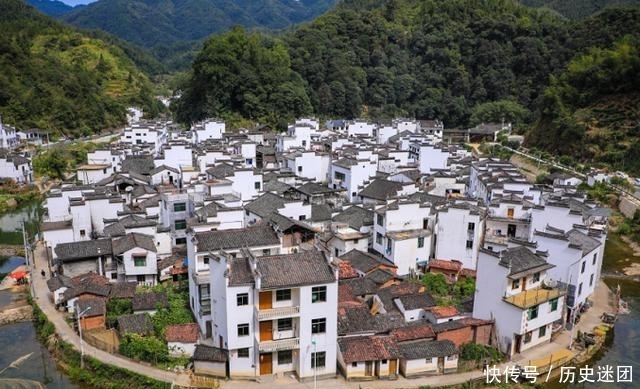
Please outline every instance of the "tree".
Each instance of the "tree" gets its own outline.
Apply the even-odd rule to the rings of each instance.
[[[451,289],[444,275],[439,273],[426,273],[422,278],[422,283],[426,287],[428,292],[432,294],[437,296],[441,296],[448,295]]]
[[[54,179],[64,179],[66,173],[70,162],[69,157],[61,148],[55,147],[39,153],[34,156],[32,163],[36,174],[43,176],[48,176]]]

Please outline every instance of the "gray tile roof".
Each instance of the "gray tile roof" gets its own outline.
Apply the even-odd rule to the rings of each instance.
[[[49,290],[52,292],[59,289],[63,287],[70,287],[71,285],[71,279],[68,277],[64,275],[59,274],[58,276],[52,277],[47,280],[47,285]]]
[[[323,204],[312,204],[311,207],[311,220],[317,222],[327,221],[331,220],[332,216],[332,209],[329,205]]]
[[[129,155],[122,161],[121,170],[123,172],[133,172],[138,173],[144,175],[148,175],[155,167],[152,155]]]
[[[134,248],[142,248],[152,252],[156,252],[156,247],[154,242],[153,237],[147,235],[136,233],[130,233],[125,236],[121,238],[114,239],[112,246],[114,255],[118,255],[123,253]]]
[[[353,249],[339,257],[344,260],[349,261],[352,267],[362,272],[363,273],[367,273],[375,269],[380,266],[384,266],[395,267],[395,265],[383,258],[380,258],[374,255],[357,250]]]
[[[144,217],[137,215],[131,214],[122,218],[116,222],[110,224],[104,227],[103,232],[105,235],[114,237],[115,236],[122,236],[126,234],[126,229],[129,228],[156,226],[158,223],[156,219],[152,219]]]
[[[96,258],[100,256],[112,254],[112,248],[111,239],[100,239],[96,240],[90,240],[77,242],[61,243],[55,246],[54,250],[59,260],[63,262],[71,262],[77,260],[92,258]]]
[[[431,325],[431,326],[433,330],[436,334],[449,331],[458,329],[463,328],[467,326],[463,321],[459,320],[452,320],[454,321],[450,321],[434,324]]]
[[[571,244],[579,246],[582,248],[582,254],[585,255],[596,249],[596,248],[600,246],[600,242],[592,237],[576,229],[572,229],[566,233],[568,239]]]
[[[233,176],[235,171],[234,167],[228,164],[224,163],[217,165],[206,170],[206,173],[213,177],[220,179],[221,179],[225,178],[229,176]]]
[[[333,217],[333,221],[337,222],[346,223],[351,227],[359,231],[362,226],[372,226],[374,214],[372,210],[366,209],[359,206],[351,206]]]
[[[254,280],[251,271],[248,259],[246,258],[235,258],[230,260],[229,265],[229,270],[228,274],[229,280],[229,286],[249,285],[253,284]]]
[[[166,293],[162,292],[150,292],[146,293],[138,293],[134,294],[132,302],[132,307],[134,311],[147,310],[154,310],[164,308],[168,308],[169,305],[168,300]]]
[[[426,293],[419,294],[406,295],[396,298],[399,299],[406,311],[407,310],[422,309],[434,306],[436,305],[436,301],[430,294]]]
[[[527,248],[522,246],[506,249],[499,253],[500,259],[499,265],[510,269],[508,276],[511,278],[519,278],[529,273],[545,270],[554,267],[554,265],[548,263],[547,261],[533,253]]]
[[[396,197],[398,192],[402,190],[403,186],[401,183],[396,182],[383,179],[374,179],[367,187],[360,191],[359,196],[383,201],[389,198]]]
[[[304,251],[299,253],[257,257],[257,270],[261,277],[261,289],[274,289],[307,285],[324,284],[335,282],[336,275],[333,269],[329,264],[323,252],[315,250],[313,251]]]
[[[244,208],[252,213],[256,214],[262,218],[268,218],[272,213],[277,212],[278,209],[284,207],[285,201],[281,196],[271,193],[267,192],[262,195],[254,200],[246,204]]]
[[[146,312],[142,314],[135,314],[123,315],[119,316],[117,320],[119,332],[122,335],[129,333],[133,333],[144,336],[152,334],[154,330],[151,318]]]
[[[45,222],[41,223],[40,230],[43,231],[49,231],[67,229],[71,230],[72,228],[72,222],[73,221],[69,220],[67,221]]]
[[[137,287],[137,282],[117,282],[112,284],[111,285],[110,298],[133,298],[135,291]]]
[[[403,342],[398,344],[403,359],[408,359],[408,360],[450,356],[459,353],[455,345],[452,341],[448,340],[434,341],[436,340],[419,340],[417,341]]]
[[[372,315],[368,307],[350,307],[348,308],[340,308],[338,312],[338,334],[342,335],[372,333],[385,333],[393,329],[401,327],[405,325],[404,319],[401,315],[392,313]]]
[[[280,240],[273,228],[268,225],[262,224],[254,227],[214,231],[201,232],[194,234],[198,244],[198,252],[225,250],[228,249],[236,249],[244,247],[249,248],[256,247],[280,245]]]
[[[375,282],[365,277],[357,277],[359,278],[354,278],[340,281],[340,284],[348,285],[354,295],[359,296],[371,295],[376,293],[378,286]]]
[[[314,182],[308,182],[296,188],[296,190],[305,195],[310,196],[320,194],[324,194],[336,192],[336,190],[328,187],[329,186],[324,185]]]
[[[228,361],[228,351],[226,350],[213,347],[202,344],[197,344],[193,356],[193,360],[195,361],[218,362],[222,363]]]
[[[81,317],[88,317],[101,316],[106,315],[106,299],[103,297],[93,297],[89,298],[83,298],[77,300],[77,308],[80,313],[88,309]]]

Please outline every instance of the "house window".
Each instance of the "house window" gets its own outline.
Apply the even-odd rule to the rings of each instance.
[[[247,216],[251,215],[250,214],[249,210],[245,210],[245,215]]]
[[[248,336],[249,334],[249,324],[247,323],[243,323],[245,324],[239,324],[237,327],[237,334],[239,337],[244,336]]]
[[[539,328],[539,332],[538,337],[540,338],[544,338],[546,334],[546,325]]]
[[[594,253],[592,261],[592,264],[595,265],[597,260],[597,253]]]
[[[237,306],[245,306],[249,304],[248,299],[249,301],[249,298],[248,293],[240,293],[238,294],[237,295]]]
[[[473,247],[473,240],[467,240],[466,243],[466,248],[468,249],[472,249]]]
[[[452,361],[456,359],[456,356],[454,355],[449,355],[451,356],[447,356],[446,359],[448,361]]]
[[[535,283],[540,281],[540,272],[536,272],[535,274],[534,272],[532,279],[532,283]]]
[[[512,280],[512,284],[511,288],[514,289],[518,289],[520,285],[520,280],[518,279],[513,281]]]
[[[200,301],[207,300],[210,298],[210,285],[208,284],[201,284],[200,286],[199,284],[200,300]]]
[[[137,275],[136,277],[136,281],[139,283],[143,283],[146,282],[146,276],[144,275]]]
[[[318,319],[312,319],[312,334],[326,333],[326,318],[320,318]]]
[[[424,246],[424,237],[418,237],[417,243],[417,247],[419,248],[423,248]]]
[[[111,279],[113,280],[117,280],[118,276],[119,275],[115,272],[111,273]]]
[[[175,230],[182,230],[186,229],[186,220],[175,220],[174,224]]]
[[[186,211],[186,203],[174,203],[174,212],[179,212]]]
[[[532,338],[532,332],[530,331],[526,333],[525,333],[523,342],[526,344],[530,342],[531,342]]]
[[[206,256],[203,259],[203,261],[205,265],[209,265],[210,261],[210,257]]]
[[[302,221],[306,219],[306,215],[300,215],[299,218],[300,221]]]
[[[281,318],[283,319],[278,319],[277,324],[278,331],[282,332],[283,331],[288,331],[292,330],[293,326],[292,322],[292,318]]]
[[[238,349],[238,357],[241,358],[249,358],[249,348],[240,348],[242,349]]]
[[[298,172],[302,172],[303,168],[302,166],[298,166],[297,169]]]
[[[583,261],[581,267],[581,273],[584,273],[586,265],[586,261]]]
[[[326,297],[327,291],[326,286],[320,286],[318,287],[312,287],[312,301],[313,303],[320,302],[326,302]]]
[[[475,229],[475,223],[471,222],[469,222],[468,225],[468,232],[473,232]]]
[[[376,233],[376,243],[380,245],[382,245],[382,234],[378,233]]]
[[[80,232],[80,236],[83,237],[86,235],[86,231],[83,229],[81,229]]]
[[[186,244],[186,237],[181,237],[183,238],[176,238],[175,240],[175,244],[177,245],[181,245]]]
[[[556,298],[551,300],[550,299],[549,305],[550,303],[550,312],[553,312],[557,310],[558,306],[558,299]]]
[[[260,190],[261,187],[261,183],[258,181],[254,183],[254,189],[259,190]]]
[[[591,274],[590,277],[590,281],[589,286],[592,286],[593,284],[594,278],[594,274]]]
[[[582,291],[583,283],[580,283],[578,288],[578,292],[577,294],[578,296],[582,294]]]
[[[344,181],[346,176],[345,175],[344,173],[339,172],[335,172],[334,175],[335,180],[342,181]]]
[[[383,226],[383,223],[384,219],[383,215],[378,214],[377,217],[377,225],[382,226]]]
[[[317,352],[311,353],[311,368],[324,368],[326,363],[326,352],[322,351],[323,352]]]
[[[292,362],[292,350],[282,350],[278,352],[278,365],[282,365],[291,364]]]
[[[527,319],[530,320],[536,319],[538,316],[538,310],[539,306],[537,304],[536,306],[529,308],[527,312]]]
[[[358,366],[358,362],[352,362],[351,366],[353,367],[357,367]]]
[[[142,267],[146,266],[146,255],[144,256],[133,256],[133,260],[135,268],[136,267]]]
[[[383,359],[381,362],[381,364],[385,365],[386,363],[387,365],[387,359]]]
[[[271,253],[271,249],[263,249],[262,252],[263,256],[269,256]]]
[[[425,358],[425,364],[432,364],[433,360],[433,358]]]
[[[276,301],[287,301],[291,300],[291,289],[279,289],[281,290],[276,290]]]

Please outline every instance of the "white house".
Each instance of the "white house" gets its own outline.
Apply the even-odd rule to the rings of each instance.
[[[485,214],[484,209],[464,202],[448,205],[437,210],[437,220],[435,230],[436,238],[435,236],[434,258],[438,259],[457,260],[461,262],[465,268],[475,269],[478,251],[482,244],[481,238],[484,232]]]
[[[458,356],[459,352],[454,343],[450,340],[416,340],[414,341],[400,342],[398,345],[401,354],[399,370],[402,375],[408,378],[430,375],[453,373],[457,372],[458,366]]]
[[[555,268],[546,259],[535,254],[523,245],[498,252],[483,249],[479,251],[473,317],[488,320],[495,320],[499,348],[510,357],[534,346],[550,342],[553,324],[562,320],[565,290],[552,287],[547,282],[549,269]]]
[[[15,149],[19,145],[19,141],[16,129],[13,127],[2,123],[2,120],[0,116],[0,149],[4,149],[11,150]]]
[[[88,185],[95,184],[110,176],[113,172],[111,164],[87,164],[79,166],[76,170],[76,174],[79,181],[84,185]]]
[[[0,150],[0,178],[6,178],[11,179],[18,183],[28,184],[34,181],[33,171],[30,159],[17,154],[8,153]]]
[[[337,312],[337,269],[321,251],[308,251],[300,253],[257,257],[248,252],[245,258],[233,258],[223,255],[211,260],[211,288],[214,329],[213,338],[215,343],[229,350],[229,371],[232,378],[269,376],[295,373],[300,380],[305,381],[319,377],[334,377],[336,372]]]
[[[312,179],[316,182],[321,183],[327,182],[328,178],[329,167],[331,162],[331,158],[329,154],[312,151],[305,151],[303,152],[295,152],[284,156],[284,167],[292,171],[295,175],[299,177]]]
[[[195,144],[199,144],[209,139],[222,139],[222,135],[225,131],[226,126],[224,121],[216,119],[207,119],[192,126],[191,131],[196,135],[192,139]]]
[[[372,159],[361,159],[343,158],[332,162],[330,172],[330,188],[336,189],[341,188],[346,190],[347,194],[347,199],[351,202],[356,200],[361,186],[372,177],[376,176],[377,166],[377,155]]]
[[[117,260],[105,270],[105,275],[112,280],[120,282],[136,282],[140,285],[151,286],[155,285],[158,273],[156,247],[154,237],[136,233],[130,233],[123,237],[114,239],[112,245],[113,255]]]

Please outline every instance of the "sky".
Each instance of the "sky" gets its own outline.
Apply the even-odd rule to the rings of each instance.
[[[88,4],[93,2],[97,0],[58,0],[63,2],[68,5],[75,6],[81,4]]]

